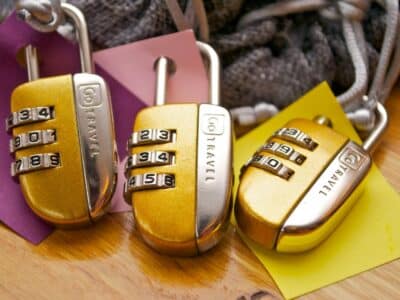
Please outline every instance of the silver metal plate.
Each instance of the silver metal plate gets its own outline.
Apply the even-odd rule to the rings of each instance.
[[[131,136],[128,141],[128,148],[131,148],[136,146],[154,144],[159,144],[168,143],[173,141],[175,136],[175,130],[165,129],[145,129],[137,132],[133,132]]]
[[[52,107],[35,107],[31,108],[26,108],[22,109],[17,112],[13,112],[6,120],[6,130],[9,131],[15,127],[38,122],[46,121],[54,118],[54,111]]]
[[[22,174],[40,170],[58,167],[61,166],[61,161],[59,153],[43,153],[41,154],[35,154],[30,156],[22,157],[11,164],[11,175],[14,177]]]
[[[103,214],[110,201],[115,188],[117,172],[117,156],[111,103],[108,88],[104,80],[97,75],[81,73],[73,76],[74,89],[75,93],[75,103],[82,161],[89,211],[92,219],[96,218]]]
[[[56,129],[48,129],[46,130],[41,130],[31,131],[17,135],[10,140],[10,152],[13,153],[18,150],[26,148],[54,143],[56,140]]]
[[[200,252],[203,252],[212,247],[218,242],[222,235],[223,225],[229,218],[229,213],[231,205],[230,198],[233,178],[232,167],[232,127],[230,113],[225,109],[215,105],[205,104],[199,105],[198,128],[197,169],[197,193],[196,216],[196,231],[197,245]],[[214,233],[210,238],[210,233]]]
[[[274,133],[273,137],[278,137],[286,141],[292,142],[293,143],[299,146],[312,151],[313,150],[318,146],[318,143],[313,140],[310,136],[300,130],[296,128],[282,128],[280,129]]]
[[[348,142],[342,149],[323,172],[304,196],[300,202],[287,219],[284,224],[281,230],[281,235],[299,232],[306,232],[323,225],[329,218],[333,214],[340,208],[352,192],[358,185],[366,175],[372,163],[369,154],[364,151],[361,147],[353,142]]]

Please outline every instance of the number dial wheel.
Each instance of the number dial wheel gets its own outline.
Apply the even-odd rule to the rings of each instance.
[[[40,107],[24,108],[10,114],[10,115],[6,120],[6,130],[9,131],[13,128],[23,125],[28,124],[54,119],[54,108],[49,106],[47,107]]]
[[[55,129],[49,129],[45,130],[39,130],[31,131],[17,135],[10,140],[10,152],[13,153],[21,149],[33,147],[37,146],[50,144],[56,142],[57,138]]]
[[[170,165],[175,162],[175,154],[171,152],[163,151],[146,151],[131,155],[128,158],[125,167],[126,174],[132,169],[143,167],[150,167],[155,166]]]
[[[36,154],[29,156],[22,157],[13,162],[11,166],[11,174],[13,177],[22,174],[32,172],[38,170],[53,168],[61,166],[60,156],[59,153],[45,153],[43,154]]]

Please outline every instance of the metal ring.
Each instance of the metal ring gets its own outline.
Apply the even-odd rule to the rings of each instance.
[[[43,32],[49,32],[56,31],[60,24],[64,22],[64,17],[62,9],[60,0],[42,0],[38,1],[28,0],[16,0],[16,9],[18,17],[19,17],[26,22],[33,28],[38,31]]]

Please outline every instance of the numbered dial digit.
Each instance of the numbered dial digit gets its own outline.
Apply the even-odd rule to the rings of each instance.
[[[156,166],[169,165],[173,164],[175,160],[175,156],[174,153],[163,151],[145,151],[129,156],[125,167],[126,173],[130,170],[135,168]]]
[[[287,180],[294,174],[293,170],[287,167],[281,162],[277,159],[273,157],[261,155],[262,154],[256,154],[252,159],[250,162],[249,166],[257,167],[280,177]]]
[[[157,139],[158,141],[169,142],[172,140],[172,132],[168,130],[162,129],[161,130],[157,130]]]
[[[15,127],[27,124],[50,120],[54,118],[54,111],[52,107],[36,107],[34,108],[25,108],[11,114],[6,120],[6,127],[7,131],[8,131]]]
[[[313,151],[318,145],[319,144],[312,140],[312,138],[308,135],[300,130],[296,128],[281,128],[281,129],[276,132],[275,131],[274,137],[278,137],[286,141],[291,142],[299,146],[307,149]]]
[[[145,189],[150,188],[156,188],[157,186],[157,174],[155,173],[147,173],[143,175],[142,184],[142,185]]]
[[[17,117],[19,122],[23,123],[25,122],[33,119],[32,115],[33,113],[33,109],[23,109],[18,112]]]
[[[146,164],[151,162],[152,160],[152,152],[142,152],[136,155],[135,154],[137,162],[142,164]]]
[[[271,141],[267,143],[261,147],[260,151],[264,151],[269,153],[274,154],[285,159],[287,159],[299,165],[303,164],[307,157],[298,152],[294,150],[294,148],[289,145],[285,144],[283,144]]]
[[[164,177],[163,180],[163,184],[165,187],[166,188],[173,188],[175,185],[175,176],[172,174],[164,174],[163,177]]]
[[[18,150],[32,147],[40,145],[44,145],[54,143],[56,140],[56,129],[49,129],[47,130],[40,130],[27,132],[16,136],[10,140],[10,152],[13,153]]]
[[[146,129],[136,132],[133,133],[128,142],[128,147],[133,147],[141,145],[156,144],[168,143],[173,141],[175,135],[175,131],[174,130],[162,129]]]
[[[158,189],[166,189],[175,187],[175,178],[174,174],[162,173],[147,173],[143,174],[140,174],[132,176],[128,179],[125,185],[125,197],[129,203],[130,194],[133,192],[145,190]]]
[[[36,116],[38,120],[49,120],[53,118],[53,111],[51,107],[40,107],[36,108]]]
[[[12,163],[11,168],[11,174],[13,177],[21,174],[28,173],[33,171],[46,169],[53,168],[61,166],[61,162],[59,153],[45,153],[43,154],[36,154],[29,156],[23,157],[19,159]]]

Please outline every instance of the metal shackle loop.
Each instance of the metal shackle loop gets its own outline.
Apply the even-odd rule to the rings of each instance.
[[[377,118],[377,120],[375,126],[366,139],[363,143],[362,148],[363,146],[363,149],[372,154],[374,151],[387,127],[389,122],[388,119],[388,115],[386,110],[384,106],[379,102],[378,101],[376,107],[375,111]]]
[[[74,6],[70,4],[66,3],[62,3],[61,7],[65,14],[72,19],[74,25],[80,52],[81,72],[86,73],[94,73],[94,65],[91,51],[90,42],[87,24],[85,17],[81,11],[81,10]]]
[[[388,119],[388,115],[384,105],[377,101],[375,109],[375,113],[377,120],[374,127],[370,132],[368,136],[364,141],[362,145],[363,149],[373,155],[373,153],[380,141],[389,123]],[[313,121],[321,125],[326,125],[324,126],[332,127],[332,123],[330,119],[324,116],[317,116],[316,116]]]
[[[40,77],[39,72],[39,62],[37,53],[37,49],[31,45],[29,45],[25,47],[25,58],[28,76],[28,80],[31,81],[37,80]]]
[[[215,105],[220,105],[220,60],[218,55],[214,49],[209,45],[203,42],[197,41],[197,45],[202,55],[206,57],[209,63],[208,71],[209,73],[209,103]],[[166,95],[168,76],[169,73],[173,72],[174,69],[172,60],[162,55],[156,62],[155,66],[156,72],[156,84],[155,101],[155,105],[164,105],[166,102]]]
[[[75,30],[79,47],[80,57],[81,73],[94,73],[94,66],[93,62],[87,25],[85,18],[82,12],[76,7],[70,4],[62,3],[61,7],[64,13],[73,20],[75,26]],[[29,81],[35,80],[39,78],[39,66],[37,53],[37,49],[31,45],[27,45],[25,49],[25,55],[28,74]]]

